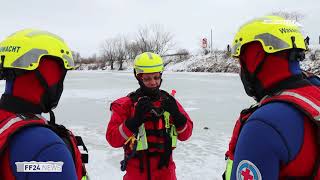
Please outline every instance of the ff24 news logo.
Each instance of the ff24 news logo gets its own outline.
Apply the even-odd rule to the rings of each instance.
[[[56,162],[51,161],[45,162],[40,162],[32,161],[28,162],[24,161],[26,162],[17,162],[15,163],[17,168],[17,172],[62,172],[62,168],[64,163],[60,161]]]

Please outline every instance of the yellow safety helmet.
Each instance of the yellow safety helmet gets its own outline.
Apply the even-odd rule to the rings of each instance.
[[[148,73],[163,72],[164,68],[164,66],[162,58],[157,54],[149,52],[144,52],[136,57],[134,61],[134,68],[136,75],[142,73]]]
[[[295,48],[300,48],[298,49],[306,50],[306,45],[302,34],[298,25],[292,21],[288,20],[278,16],[266,16],[261,18],[255,19],[241,26],[236,35],[232,44],[232,56],[239,57],[241,51],[241,47],[245,44],[255,41],[259,41],[262,45],[265,52],[269,53],[273,53],[284,50]]]
[[[35,70],[39,65],[40,59],[44,56],[51,56],[59,58],[62,60],[66,69],[73,69],[75,66],[71,51],[63,39],[56,35],[46,31],[31,29],[24,29],[13,34],[8,37],[0,43],[0,53],[1,61],[3,68],[10,68],[28,70]]]

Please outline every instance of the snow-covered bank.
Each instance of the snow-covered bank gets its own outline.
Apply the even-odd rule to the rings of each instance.
[[[238,62],[233,58],[229,56],[228,52],[224,51],[216,51],[212,54],[204,55],[199,54],[197,55],[191,55],[186,59],[180,59],[180,57],[168,57],[164,58],[166,71],[181,72],[221,72],[238,73],[240,67]],[[306,54],[306,59],[301,62],[301,67],[305,70],[310,71],[316,74],[320,75],[320,49],[313,47]],[[78,70],[110,70],[110,66],[106,63],[98,63],[93,64],[83,64],[79,65]],[[123,66],[124,71],[132,71],[133,64],[133,60],[124,61]],[[116,62],[114,66],[116,72],[119,66]]]

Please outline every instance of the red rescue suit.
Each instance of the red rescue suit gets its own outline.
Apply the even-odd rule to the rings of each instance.
[[[285,102],[291,104],[305,114],[304,133],[304,142],[300,150],[295,159],[287,164],[282,165],[280,170],[279,179],[313,179],[317,180],[320,179],[320,166],[319,168],[320,159],[320,93],[318,88],[314,86],[307,86],[299,88],[288,90],[283,91],[272,96],[263,98],[260,103],[248,109],[242,111],[239,118],[236,123],[231,140],[229,144],[229,149],[226,153],[226,158],[232,160],[234,159],[234,154],[236,147],[237,142],[241,129],[252,113],[260,107],[268,103],[275,102]],[[300,164],[304,164],[303,168]]]
[[[144,180],[148,178],[147,171],[151,172],[151,180],[176,180],[175,169],[175,164],[172,159],[172,155],[170,155],[169,160],[168,167],[158,168],[159,161],[161,156],[162,150],[160,150],[155,147],[149,146],[149,149],[138,153],[139,158],[131,158],[128,162],[126,169],[126,175],[124,176],[124,180],[135,180],[139,179]],[[132,132],[126,127],[124,122],[129,119],[133,117],[135,109],[134,108],[134,100],[128,96],[120,98],[112,103],[110,108],[112,112],[112,115],[107,129],[106,138],[109,143],[112,147],[123,147],[125,142],[127,141],[129,137],[133,136],[133,132]],[[183,108],[180,103],[176,102],[181,113],[187,118],[187,122],[184,126],[177,129],[178,136],[178,140],[183,141],[187,140],[192,134],[193,124],[190,118]],[[155,122],[151,120],[145,122],[144,125],[145,129],[147,132],[147,140],[149,145],[152,144],[163,143],[163,139],[159,137],[154,134],[148,134],[150,132],[162,127],[163,125],[161,120]],[[160,107],[161,105],[162,97],[159,100],[152,102],[154,107]],[[149,156],[150,151],[157,155]],[[125,154],[131,153],[129,152],[131,151],[125,150]],[[170,122],[173,122],[175,120],[170,117]],[[142,160],[143,164],[140,164]]]

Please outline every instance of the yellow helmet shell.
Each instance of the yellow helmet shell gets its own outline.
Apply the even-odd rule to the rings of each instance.
[[[302,34],[298,25],[292,21],[283,19],[285,18],[275,16],[268,16],[256,19],[255,19],[241,26],[236,35],[232,44],[232,56],[239,57],[241,51],[241,47],[245,44],[255,41],[259,41],[262,45],[265,52],[269,53],[273,53],[287,49],[298,48],[306,50],[306,45]]]
[[[31,29],[26,29],[17,32],[11,35],[4,40],[0,44],[0,52],[1,62],[4,68],[13,68],[27,70],[35,70],[39,65],[40,59],[44,56],[51,56],[59,58],[62,60],[66,69],[73,69],[75,66],[71,51],[63,39],[56,35],[46,31]]]
[[[134,61],[134,67],[136,74],[136,75],[142,73],[148,73],[163,72],[164,68],[164,66],[162,58],[157,54],[149,52],[144,52],[136,57]]]

